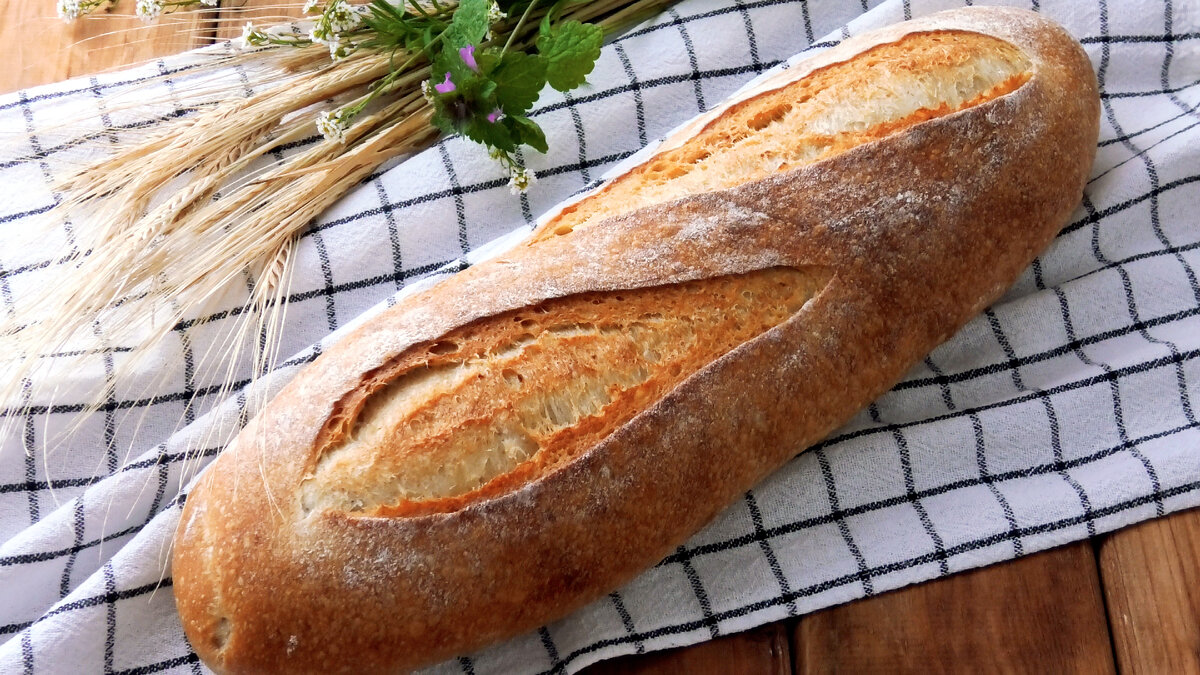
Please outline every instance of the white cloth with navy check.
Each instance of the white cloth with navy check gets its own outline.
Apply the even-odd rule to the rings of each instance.
[[[1016,4],[1054,16],[1082,41],[1098,74],[1103,98],[1098,154],[1084,200],[1054,243],[1003,298],[910,372],[905,380],[825,441],[790,462],[654,568],[579,612],[507,643],[439,665],[439,672],[572,672],[598,659],[692,643],[898,587],[1013,558],[1200,504],[1200,283],[1200,0],[1035,0]],[[611,166],[800,51],[824,49],[851,34],[963,3],[949,0],[901,2],[687,0],[607,46],[587,86],[569,95],[545,92],[536,117],[549,132],[551,153],[526,157],[540,178],[528,195],[513,198],[500,169],[476,146],[453,138],[373,176],[312,224],[301,244],[282,351],[291,356],[267,385],[275,390],[354,321],[392,303],[407,291],[478,260],[493,239],[510,243],[551,205],[598,180]],[[190,369],[205,326],[180,325],[159,366],[174,375],[152,392],[121,386],[68,445],[45,457],[38,442],[69,421],[77,400],[38,407],[0,451],[0,673],[205,672],[183,635],[174,606],[168,544],[197,465],[183,463],[183,449],[217,425],[230,425],[246,394],[222,402]],[[62,158],[85,151],[71,141],[106,124],[135,126],[147,115],[107,105],[149,74],[170,74],[154,93],[186,91],[189,57],[183,55],[139,70],[88,78],[0,97],[0,132],[31,133],[23,155],[0,162],[0,241],[55,201],[48,182]],[[0,245],[0,299],[7,309],[56,274],[46,255]],[[63,111],[95,110],[96,127],[50,128]],[[102,377],[124,353],[118,345],[95,356],[94,377]],[[138,421],[142,431],[130,457],[125,452]],[[200,413],[184,408],[192,392],[200,395]],[[207,447],[202,465],[220,450]]]

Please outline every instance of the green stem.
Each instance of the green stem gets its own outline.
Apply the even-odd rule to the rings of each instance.
[[[679,0],[636,0],[632,3],[625,0],[593,0],[591,2],[572,4],[565,8],[561,16],[561,20],[575,20],[594,23],[604,30],[606,36],[619,33],[659,13],[665,8],[674,4]],[[536,42],[535,36],[528,39],[520,33],[520,23],[511,30],[509,42],[517,47],[528,48]],[[545,15],[545,11],[538,10],[529,13],[529,19],[538,20]]]
[[[383,93],[398,79],[405,74],[405,70],[421,57],[422,52],[418,52],[413,55],[399,67],[391,69],[389,73],[374,83],[365,97],[359,103],[343,110],[343,120],[348,121],[362,112],[369,103]],[[445,34],[443,29],[425,48],[431,48],[442,40]]]
[[[522,27],[533,8],[537,4],[538,0],[531,0],[529,5],[525,9],[517,23],[510,34],[501,52],[502,57],[512,43],[514,39],[520,32]]]
[[[416,9],[419,14],[424,17],[428,19],[432,18],[419,3],[417,0],[409,0],[409,4]]]
[[[315,44],[308,37],[295,35],[277,35],[263,30],[259,31],[266,39],[266,45],[274,46],[303,47]]]

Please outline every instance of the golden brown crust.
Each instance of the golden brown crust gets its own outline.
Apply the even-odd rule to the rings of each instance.
[[[651,206],[466,270],[366,324],[302,372],[207,471],[187,501],[175,545],[174,588],[184,625],[197,652],[217,671],[362,672],[407,670],[500,640],[564,615],[650,566],[762,477],[823,436],[898,380],[907,368],[998,296],[1053,237],[1079,201],[1098,133],[1098,97],[1090,65],[1078,44],[1055,25],[1025,11],[971,9],[944,13],[855,39],[783,74],[785,80],[918,30],[975,30],[1015,44],[1033,63],[1033,78],[1011,93],[782,174],[734,188]],[[397,355],[479,319],[577,293],[657,286],[777,267],[833,269],[833,280],[792,318],[729,351],[578,457],[540,478],[453,511],[404,517],[364,517],[331,510],[305,514],[297,494],[322,449],[318,441],[336,404]]]
[[[1030,78],[1030,63],[1012,43],[969,30],[915,31],[898,39],[862,50],[850,59],[821,67],[798,79],[776,77],[771,88],[729,106],[677,146],[659,150],[653,158],[606,182],[586,197],[563,208],[530,236],[530,245],[641,207],[696,193],[732,187],[812,163],[870,141],[877,140],[924,121],[976,105],[1014,90]]]

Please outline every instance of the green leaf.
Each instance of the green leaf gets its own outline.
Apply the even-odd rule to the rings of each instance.
[[[373,21],[383,22],[397,19],[394,8],[388,3],[383,0],[373,0],[369,6],[369,14],[364,19],[368,25],[373,26]]]
[[[484,116],[477,116],[468,122],[463,130],[464,135],[474,141],[508,152],[514,151],[517,146],[510,131],[505,124],[488,122]]]
[[[435,84],[442,82],[445,73],[450,72],[453,83],[460,87],[475,77],[476,73],[467,66],[457,48],[446,44],[434,60],[430,71]]]
[[[447,28],[444,39],[447,46],[455,49],[479,43],[483,40],[488,28],[487,14],[489,4],[489,0],[462,0],[455,11],[451,25]]]
[[[492,73],[501,62],[501,49],[494,47],[488,47],[481,49],[477,49],[475,53],[475,58],[481,74],[486,77],[490,77]]]
[[[548,34],[552,32],[551,25],[557,21],[562,10],[566,7],[590,1],[591,0],[557,0],[541,21],[539,32],[542,34]]]
[[[433,40],[433,35],[441,32],[448,26],[448,22],[436,17],[428,17],[407,12],[385,0],[373,0],[369,5],[369,13],[362,18],[367,30],[360,47],[385,50],[402,48],[409,51],[425,49]]]
[[[431,123],[440,130],[445,133],[450,134],[457,133],[458,131],[443,105],[435,104],[435,113],[432,118]]]
[[[521,52],[511,51],[505,53],[491,72],[491,79],[496,83],[495,96],[497,103],[507,115],[519,115],[524,113],[533,105],[546,82],[546,66],[544,59]],[[488,72],[482,62],[481,70]]]
[[[564,22],[553,29],[547,34],[540,35],[537,41],[537,46],[541,55],[546,60],[546,77],[549,84],[559,91],[568,91],[582,84],[588,74],[592,71],[599,56],[603,38],[603,30],[598,26],[572,20]]]
[[[544,153],[548,152],[548,146],[544,132],[537,123],[526,117],[517,115],[507,116],[504,120],[514,131],[514,136],[518,138],[520,142],[528,145],[539,152]]]
[[[552,23],[557,19],[558,15],[567,0],[557,0],[547,12],[540,23],[539,32],[542,35],[549,35],[552,31]]]

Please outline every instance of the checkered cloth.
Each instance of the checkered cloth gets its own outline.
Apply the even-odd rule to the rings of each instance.
[[[444,672],[568,672],[605,657],[682,645],[1080,539],[1200,503],[1200,436],[1193,402],[1200,394],[1200,233],[1195,214],[1200,195],[1200,6],[1195,0],[1156,0],[1108,5],[1104,0],[1035,0],[1031,5],[1062,22],[1085,46],[1100,79],[1103,109],[1098,154],[1084,200],[1051,248],[1026,271],[1007,295],[919,365],[896,387],[814,449],[800,455],[654,568],[574,615],[507,643],[439,666]],[[960,4],[950,1],[911,2],[687,0],[606,47],[588,86],[569,95],[546,92],[536,117],[551,133],[552,153],[527,157],[540,179],[529,195],[511,197],[501,172],[477,147],[453,138],[373,176],[312,225],[301,243],[282,350],[294,356],[261,385],[274,391],[351,323],[515,240],[549,206],[597,180],[610,167],[799,51],[823,49],[854,33]],[[0,451],[0,673],[203,672],[175,615],[168,547],[189,482],[220,448],[204,446],[200,463],[184,463],[184,451],[233,421],[251,397],[244,391],[224,402],[194,366],[212,324],[179,325],[158,366],[172,376],[152,390],[122,385],[67,445],[46,456],[39,443],[65,426],[80,404],[67,396],[34,409]],[[28,145],[0,166],[0,242],[55,201],[48,182],[66,158],[85,151],[74,140],[107,126],[138,126],[149,117],[179,114],[172,106],[132,112],[113,103],[148,92],[182,96],[191,76],[188,56],[140,69],[0,97],[0,131],[28,133]],[[8,309],[57,273],[51,253],[0,246],[0,300]],[[126,354],[115,344],[77,376],[103,379]],[[63,111],[94,110],[95,127],[51,128]],[[134,89],[133,83],[158,73],[169,77]],[[199,412],[184,405],[198,395]]]

